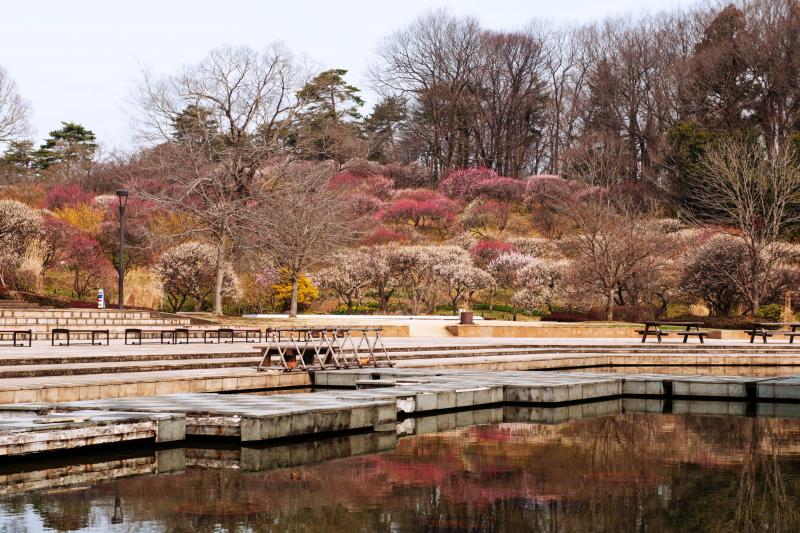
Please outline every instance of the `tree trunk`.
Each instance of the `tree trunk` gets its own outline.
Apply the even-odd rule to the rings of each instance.
[[[215,269],[216,269],[215,276],[214,301],[213,314],[219,316],[223,314],[222,301],[222,293],[224,277],[224,270],[223,266],[224,262],[224,240],[221,239],[217,245],[217,253]]]
[[[293,275],[291,280],[292,282],[292,288],[289,318],[296,318],[298,309],[298,279],[296,275]]]
[[[378,293],[379,305],[379,310],[381,314],[386,314],[388,311],[389,296],[381,292],[382,293]]]
[[[609,322],[614,320],[614,313],[615,293],[616,291],[612,288],[608,290],[607,302],[606,307],[606,318]]]

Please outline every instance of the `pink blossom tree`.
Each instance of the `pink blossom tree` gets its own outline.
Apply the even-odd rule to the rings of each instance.
[[[483,167],[465,168],[455,170],[446,176],[439,184],[439,191],[446,196],[453,199],[468,203],[475,199],[481,194],[480,187],[483,182],[497,178],[498,174],[493,170]]]

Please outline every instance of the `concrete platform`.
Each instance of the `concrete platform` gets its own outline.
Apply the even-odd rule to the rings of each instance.
[[[105,410],[77,409],[79,410],[51,410],[39,415],[28,412],[13,413],[17,416],[3,415],[0,419],[0,456],[15,456],[33,453],[79,448],[96,445],[118,443],[149,439],[159,442],[181,441],[185,439],[186,420],[183,414],[112,412]]]
[[[148,413],[170,413],[181,414],[186,417],[186,434],[190,436],[208,436],[237,437],[243,442],[268,440],[324,433],[369,429],[380,430],[396,422],[396,404],[392,400],[380,398],[338,398],[331,395],[311,394],[302,394],[263,396],[240,394],[177,394],[164,396],[137,398],[126,398],[69,403],[57,406],[63,409],[94,409],[108,411],[124,411]]]

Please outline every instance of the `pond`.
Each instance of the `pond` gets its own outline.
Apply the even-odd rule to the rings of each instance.
[[[0,531],[253,531],[410,532],[503,531],[800,531],[800,419],[627,413],[554,424],[496,423],[399,438],[394,433],[354,435],[320,441],[249,448],[192,445],[186,448],[132,451],[64,460],[8,465],[0,473]]]

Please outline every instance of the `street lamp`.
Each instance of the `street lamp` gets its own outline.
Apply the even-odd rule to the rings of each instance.
[[[117,480],[115,484],[115,492],[114,509],[114,513],[111,519],[111,524],[119,524],[123,523],[124,519],[122,510],[120,493],[119,486],[119,481]]]
[[[125,242],[125,210],[129,194],[127,190],[116,190],[119,202],[119,232],[120,250],[119,254],[118,307],[121,311],[124,307],[124,288],[125,266],[124,244]]]

